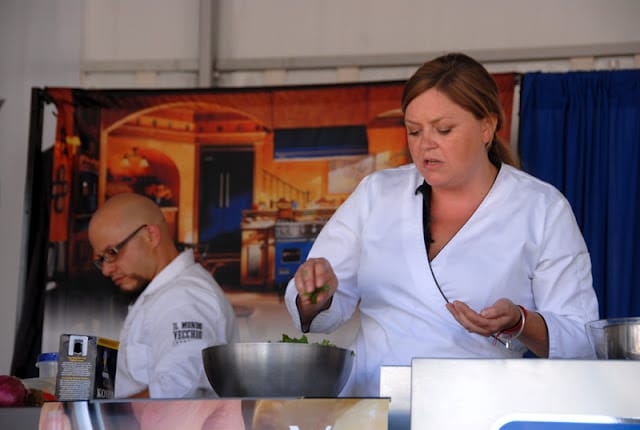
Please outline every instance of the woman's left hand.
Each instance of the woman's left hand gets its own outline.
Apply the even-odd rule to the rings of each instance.
[[[521,316],[518,306],[510,300],[502,297],[491,306],[477,312],[472,309],[466,304],[460,301],[455,301],[445,304],[447,308],[458,322],[469,332],[476,333],[487,337],[506,329],[511,328],[518,324]]]

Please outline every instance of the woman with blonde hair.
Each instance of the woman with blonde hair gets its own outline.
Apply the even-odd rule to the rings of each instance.
[[[319,234],[306,262],[301,265],[286,289],[286,304],[295,324],[304,331],[330,333],[349,320],[358,307],[360,312],[360,329],[352,346],[355,351],[355,367],[342,395],[378,396],[380,365],[410,365],[413,357],[462,358],[521,358],[527,350],[539,357],[560,358],[594,357],[583,324],[598,317],[598,304],[592,282],[589,253],[568,201],[556,188],[517,169],[517,161],[496,135],[504,121],[495,81],[482,65],[465,54],[451,53],[432,60],[421,66],[406,83],[401,101],[412,164],[378,171],[364,178]]]

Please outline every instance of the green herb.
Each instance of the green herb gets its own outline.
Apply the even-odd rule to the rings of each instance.
[[[286,343],[296,343],[309,344],[309,341],[306,335],[303,335],[299,338],[291,337],[286,334],[282,333],[282,340],[279,342]],[[336,345],[332,343],[327,339],[324,339],[320,342],[316,342],[312,343],[315,344],[323,346],[333,346],[335,347]]]
[[[324,284],[323,286],[315,288],[316,289],[312,292],[308,292],[304,293],[307,297],[309,297],[312,304],[317,304],[317,298],[320,293],[329,291],[330,288],[329,288],[328,284]]]
[[[302,337],[298,338],[288,336],[288,335],[283,333],[281,342],[286,343],[300,343],[309,344],[308,339],[306,335],[302,335]]]

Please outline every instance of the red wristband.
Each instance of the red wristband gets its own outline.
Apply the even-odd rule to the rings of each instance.
[[[529,318],[528,317],[528,314],[527,309],[522,306],[523,305],[518,305],[522,311],[524,315],[525,319]]]
[[[517,332],[521,330],[523,325],[526,320],[528,316],[527,310],[522,306],[521,305],[517,305],[520,309],[522,312],[521,318],[519,320],[513,327],[506,329],[501,330],[499,333],[502,334],[509,334]]]

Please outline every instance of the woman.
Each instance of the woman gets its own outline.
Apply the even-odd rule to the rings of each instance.
[[[590,257],[570,206],[557,189],[515,168],[509,149],[496,136],[504,121],[497,88],[490,74],[477,62],[464,54],[449,54],[425,63],[405,84],[402,102],[408,145],[413,164],[375,172],[364,179],[321,231],[308,257],[286,289],[286,303],[291,316],[303,331],[331,332],[348,320],[359,305],[361,326],[353,345],[357,362],[343,395],[369,396],[378,394],[380,365],[410,365],[412,357],[465,358],[520,358],[528,349],[538,357],[561,358],[594,357],[583,324],[598,317],[597,299],[592,286]]]

